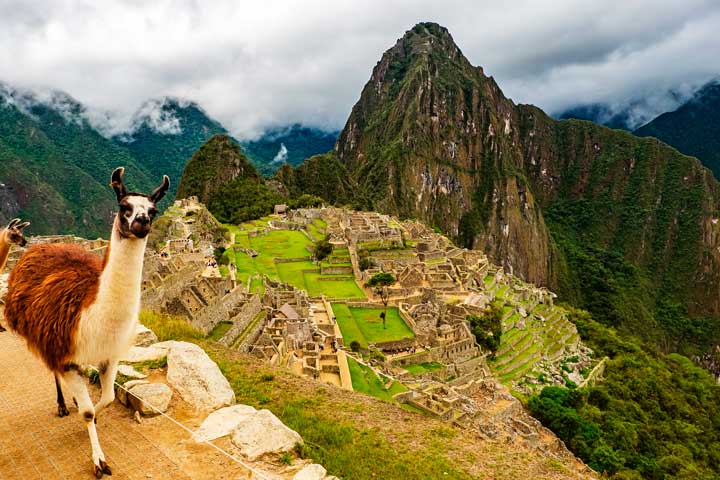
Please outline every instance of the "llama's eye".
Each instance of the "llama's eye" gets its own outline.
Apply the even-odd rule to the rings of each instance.
[[[150,208],[148,212],[150,216],[154,217],[158,212],[158,210],[154,208]]]
[[[126,206],[121,206],[120,209],[120,214],[125,217],[128,218],[129,218],[131,213],[132,213],[132,209]]]

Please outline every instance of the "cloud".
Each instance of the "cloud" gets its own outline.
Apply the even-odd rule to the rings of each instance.
[[[287,160],[288,154],[288,150],[285,145],[281,142],[280,148],[278,152],[274,158],[273,157],[272,163],[283,163]]]
[[[340,129],[381,54],[418,21],[432,20],[447,26],[470,61],[495,77],[503,91],[517,102],[534,103],[552,113],[579,103],[601,102],[622,104],[640,98],[663,98],[649,103],[656,106],[667,100],[660,92],[691,90],[718,73],[716,32],[720,26],[720,4],[715,0],[668,0],[660,7],[652,0],[601,1],[558,0],[551,2],[517,1],[510,5],[499,2],[409,0],[352,2],[339,0],[297,2],[272,0],[261,2],[171,0],[139,1],[1,0],[0,9],[0,77],[9,84],[24,88],[63,90],[87,106],[86,117],[115,131],[132,128],[135,111],[149,99],[170,96],[192,99],[242,139],[254,138],[266,127],[300,123],[327,128]],[[158,128],[174,129],[172,119],[156,117]]]

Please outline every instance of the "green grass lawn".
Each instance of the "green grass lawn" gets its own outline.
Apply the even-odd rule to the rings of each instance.
[[[415,335],[399,315],[397,308],[391,307],[387,309],[386,328],[384,328],[380,316],[383,308],[367,308],[349,307],[345,304],[333,304],[333,309],[344,338],[344,342],[347,346],[354,340],[359,342],[363,348],[367,348],[368,343],[376,343],[400,340],[404,338],[414,338]]]
[[[415,375],[420,374],[436,371],[442,369],[443,365],[437,362],[422,362],[424,363],[412,364],[403,366],[402,368]]]
[[[316,241],[325,238],[325,227],[320,227],[313,222],[313,223],[308,224],[306,228],[308,232]]]
[[[353,275],[320,275],[319,268],[309,260],[310,254],[306,247],[313,245],[303,233],[296,231],[284,230],[270,231],[267,235],[248,238],[246,231],[234,226],[229,226],[236,235],[236,242],[240,240],[247,243],[244,247],[253,249],[260,254],[254,258],[237,249],[229,249],[226,254],[231,262],[234,261],[237,267],[237,278],[245,280],[250,276],[257,273],[266,275],[273,279],[280,280],[296,287],[307,291],[309,295],[314,297],[324,295],[330,298],[366,298],[365,294],[353,279],[337,281],[320,281],[319,278],[348,277]],[[286,259],[307,258],[307,260],[285,263],[275,263],[274,258]],[[260,279],[251,283],[251,291],[257,291],[261,283]],[[317,273],[306,273],[307,270],[317,270]]]
[[[222,321],[212,330],[208,336],[208,340],[216,341],[220,340],[230,329],[233,325],[233,323],[228,321]]]
[[[353,390],[364,393],[385,401],[394,402],[393,395],[406,391],[407,387],[396,381],[393,382],[390,388],[386,389],[382,380],[368,367],[359,363],[351,357],[347,357],[352,380]]]
[[[304,273],[305,287],[311,297],[323,295],[329,298],[345,299],[350,298],[364,299],[366,296],[362,289],[357,284],[354,280],[349,279],[340,281],[320,281],[319,278],[344,277],[348,277],[348,274],[332,275],[333,274],[321,275],[318,273]]]

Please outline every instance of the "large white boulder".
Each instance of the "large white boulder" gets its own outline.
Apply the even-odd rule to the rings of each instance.
[[[172,397],[172,390],[166,385],[162,383],[150,383],[135,386],[129,390],[128,399],[130,404],[135,410],[140,412],[144,415],[148,416],[166,412],[170,404]]]
[[[228,435],[237,428],[241,421],[254,414],[258,411],[251,406],[238,404],[233,406],[222,408],[210,414],[198,429],[194,432],[192,437],[195,442],[203,442],[213,440]]]
[[[302,438],[298,433],[284,425],[274,414],[267,410],[261,410],[246,417],[239,422],[232,434],[232,443],[239,449],[242,454],[252,461],[256,460],[266,454],[286,452],[292,450],[297,443],[302,444]]]
[[[192,343],[184,342],[169,341],[156,344],[149,348],[168,348],[167,361],[167,381],[180,395],[186,402],[198,410],[211,412],[220,408],[235,405],[235,395],[229,383],[218,367],[200,347]]]
[[[327,471],[322,465],[316,464],[311,464],[306,466],[295,475],[292,480],[322,480],[326,478]]]

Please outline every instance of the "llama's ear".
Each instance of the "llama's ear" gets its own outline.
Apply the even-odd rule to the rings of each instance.
[[[159,202],[165,195],[170,185],[169,177],[166,175],[164,175],[161,185],[156,188],[150,195],[150,199],[155,203]]]
[[[13,218],[15,219],[11,220],[7,226],[7,229],[9,229],[13,227],[21,221],[20,218]]]
[[[110,186],[112,186],[115,192],[117,197],[117,201],[120,202],[128,193],[123,181],[124,171],[124,167],[119,167],[114,170],[111,177],[111,181]]]
[[[21,230],[27,227],[32,223],[28,221],[27,221],[20,224],[16,225],[16,228]]]

